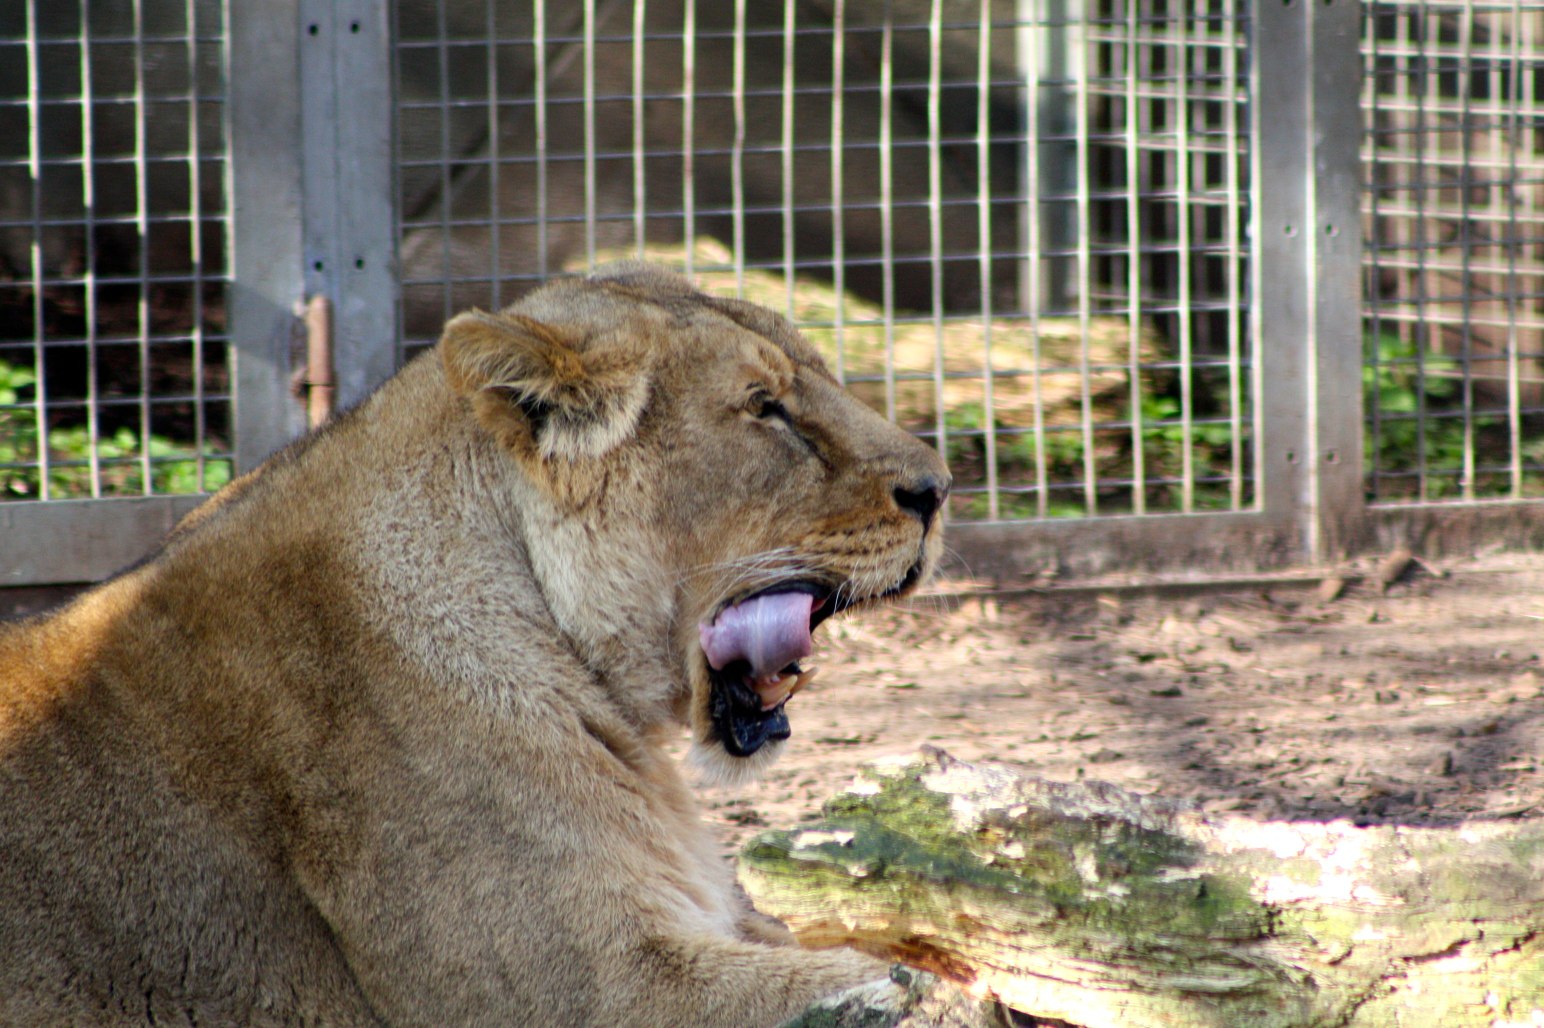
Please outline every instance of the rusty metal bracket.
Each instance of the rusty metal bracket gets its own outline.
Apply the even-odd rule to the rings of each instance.
[[[335,385],[333,350],[333,308],[330,300],[326,295],[316,294],[307,301],[304,315],[307,361],[304,380],[308,425],[312,428],[318,427],[330,417],[334,409]]]

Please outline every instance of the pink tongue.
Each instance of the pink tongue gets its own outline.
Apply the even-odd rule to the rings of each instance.
[[[699,625],[700,642],[711,666],[717,670],[736,660],[745,660],[751,665],[753,678],[759,680],[779,672],[789,664],[808,655],[812,648],[809,623],[815,597],[801,591],[761,595],[724,610],[712,623]]]

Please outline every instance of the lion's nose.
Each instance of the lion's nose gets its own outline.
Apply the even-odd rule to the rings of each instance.
[[[951,484],[948,480],[932,475],[927,475],[915,481],[895,486],[893,494],[898,507],[916,515],[921,521],[925,532],[930,525],[932,519],[946,498]]]

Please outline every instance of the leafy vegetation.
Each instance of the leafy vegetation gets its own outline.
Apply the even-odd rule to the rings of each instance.
[[[1426,472],[1426,496],[1433,498],[1456,495],[1462,488],[1460,473],[1464,466],[1466,432],[1464,419],[1451,413],[1460,408],[1461,369],[1457,361],[1445,354],[1420,352],[1414,342],[1387,333],[1368,337],[1362,373],[1364,408],[1369,418],[1377,413],[1376,432],[1370,424],[1364,438],[1364,468],[1369,475],[1397,475],[1404,472]],[[1475,415],[1469,419],[1476,437],[1500,426],[1502,420],[1492,415]],[[1413,476],[1407,492],[1416,492]]]
[[[1174,480],[1182,476],[1187,439],[1179,398],[1151,383],[1141,399],[1141,432],[1145,499],[1149,507],[1177,509]],[[1094,463],[1103,514],[1132,510],[1136,466],[1129,401],[1114,411],[1096,415]],[[999,486],[999,516],[1006,519],[1041,517],[1034,490],[1040,462],[1035,432],[1008,424],[1000,416],[994,425]],[[1080,517],[1089,514],[1083,501],[1086,439],[1080,425],[1057,424],[1044,427],[1045,475],[1049,493],[1045,515],[1051,517]],[[1225,509],[1232,500],[1225,481],[1232,475],[1232,427],[1219,420],[1193,419],[1187,433],[1197,483],[1192,495],[1196,509]],[[980,403],[965,403],[952,408],[946,416],[947,456],[960,482],[985,481],[985,411]],[[964,517],[987,518],[988,498],[979,494],[965,501]],[[1225,384],[1205,399],[1215,408],[1227,403]]]
[[[103,496],[144,494],[144,444],[151,463],[151,491],[160,494],[190,494],[200,492],[198,455],[193,447],[153,433],[143,445],[140,435],[126,426],[97,438],[96,450]],[[35,499],[40,495],[38,420],[32,402],[37,379],[33,369],[0,361],[0,500]],[[51,428],[47,433],[50,496],[56,498],[91,497],[91,432],[85,424]],[[203,463],[203,488],[212,493],[231,478],[231,462],[226,459],[206,459]]]

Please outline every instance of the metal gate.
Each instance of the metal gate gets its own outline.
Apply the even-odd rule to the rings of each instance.
[[[792,0],[771,4],[690,0],[269,0],[259,5],[200,0],[25,0],[0,15],[0,586],[93,580],[132,560],[207,490],[305,430],[306,311],[324,299],[340,403],[356,402],[466,305],[501,306],[545,277],[628,255],[675,263],[709,289],[759,299],[795,319],[859,396],[945,452],[956,474],[950,546],[975,573],[995,577],[1266,567],[1327,559],[1392,536],[1452,532],[1534,540],[1543,465],[1537,217],[1542,12],[1463,0],[1200,0]]]

